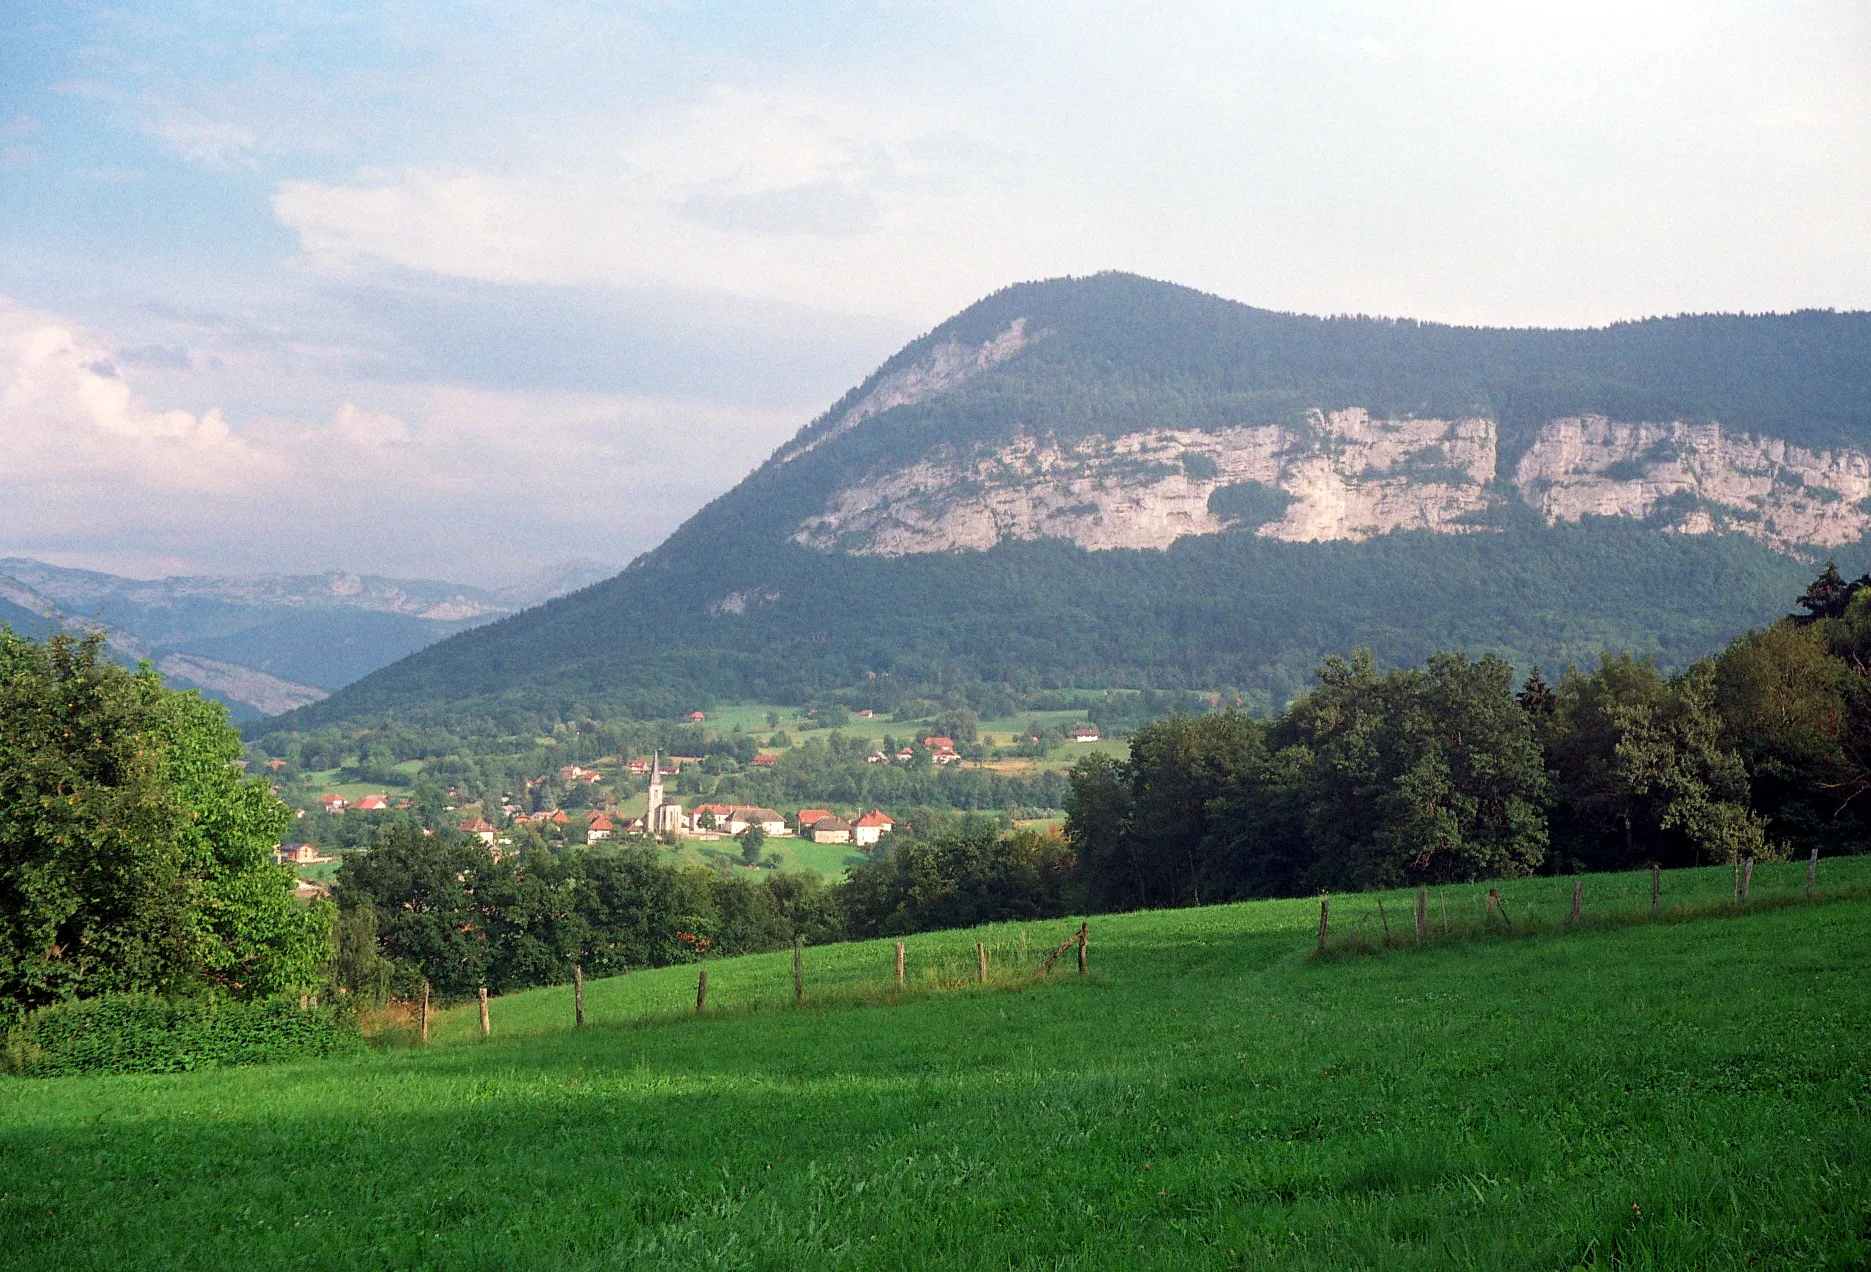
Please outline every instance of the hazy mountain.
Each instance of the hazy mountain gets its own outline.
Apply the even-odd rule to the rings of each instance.
[[[574,562],[550,568],[512,588],[496,592],[448,582],[384,578],[337,571],[316,575],[180,576],[148,581],[55,566],[27,558],[0,558],[0,619],[29,634],[42,635],[57,625],[104,628],[117,652],[129,659],[150,658],[174,683],[201,689],[230,703],[240,718],[277,713],[321,699],[328,692],[470,626],[513,612],[532,598],[544,599],[584,585],[607,571],[593,562]]]
[[[1871,520],[1871,314],[1664,317],[1591,330],[1482,329],[1373,318],[1316,318],[1263,311],[1167,284],[1116,274],[1016,286],[985,299],[906,347],[744,480],[618,577],[524,614],[451,638],[281,722],[295,724],[396,712],[684,710],[716,697],[801,698],[854,686],[881,700],[908,689],[984,694],[1053,685],[1143,685],[1230,689],[1265,702],[1293,692],[1322,654],[1362,643],[1399,662],[1451,644],[1552,664],[1628,647],[1679,663],[1780,612],[1824,555],[1855,562]]]

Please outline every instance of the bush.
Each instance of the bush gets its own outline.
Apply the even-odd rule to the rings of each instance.
[[[49,1006],[29,1013],[21,1024],[8,1033],[0,1059],[6,1071],[29,1076],[63,1076],[92,1073],[156,1073],[285,1061],[350,1053],[364,1046],[352,1016],[337,1007],[301,1008],[290,998],[245,1002],[203,999],[171,999],[134,995],[111,995]]]

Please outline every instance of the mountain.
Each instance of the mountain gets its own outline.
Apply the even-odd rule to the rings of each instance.
[[[1018,284],[977,303],[903,349],[741,482],[616,578],[442,642],[274,723],[283,728],[376,718],[684,711],[720,698],[804,699],[846,691],[878,704],[908,693],[960,693],[997,703],[1046,687],[1154,686],[1230,690],[1251,703],[1276,703],[1299,688],[1321,655],[1361,643],[1394,662],[1453,644],[1552,665],[1626,647],[1678,664],[1783,611],[1822,557],[1862,558],[1871,508],[1871,313],[1663,317],[1587,330],[1489,329],[1365,317],[1323,318],[1272,312],[1128,274]]]
[[[338,571],[315,575],[179,576],[149,581],[54,566],[28,558],[0,558],[0,619],[25,634],[42,635],[58,626],[100,627],[122,658],[151,660],[170,681],[227,701],[238,719],[274,714],[322,699],[331,691],[468,627],[586,584],[608,572],[591,561],[557,565],[508,589],[492,591],[452,583],[364,576]]]

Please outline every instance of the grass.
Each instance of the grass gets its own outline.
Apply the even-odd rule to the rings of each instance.
[[[1760,870],[1751,913],[1460,943],[1371,958],[1313,958],[1316,900],[1093,918],[1090,975],[1031,980],[1026,969],[1075,923],[1011,925],[907,938],[910,985],[894,990],[888,941],[807,949],[808,1008],[791,1008],[790,954],[710,962],[710,1014],[695,1016],[693,966],[589,982],[587,1030],[571,1032],[569,987],[495,999],[493,1041],[478,1040],[471,1006],[442,1015],[431,1048],[388,1049],[357,1061],[147,1077],[0,1081],[0,1263],[15,1267],[728,1268],[1860,1268],[1871,1264],[1871,900],[1773,903],[1803,890],[1802,865]],[[1666,874],[1666,903],[1690,910],[1722,902],[1730,876],[1715,869]],[[1648,905],[1648,875],[1588,878],[1587,914]],[[1515,920],[1570,904],[1569,881],[1528,880],[1503,887]],[[1871,858],[1822,862],[1827,889],[1871,886]],[[970,987],[976,938],[992,946],[997,981]],[[1333,900],[1352,925],[1375,897]],[[1478,890],[1449,889],[1451,914]]]

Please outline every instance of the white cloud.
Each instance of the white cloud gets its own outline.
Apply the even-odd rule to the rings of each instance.
[[[482,583],[503,580],[546,563],[581,554],[620,562],[653,545],[692,507],[727,488],[800,422],[791,414],[619,395],[508,393],[419,385],[374,385],[369,405],[346,399],[321,418],[258,416],[231,427],[221,410],[162,409],[146,402],[106,353],[110,342],[67,321],[0,301],[0,442],[16,477],[0,510],[0,553],[47,554],[134,569],[159,560],[169,569],[344,568],[445,575]]]

